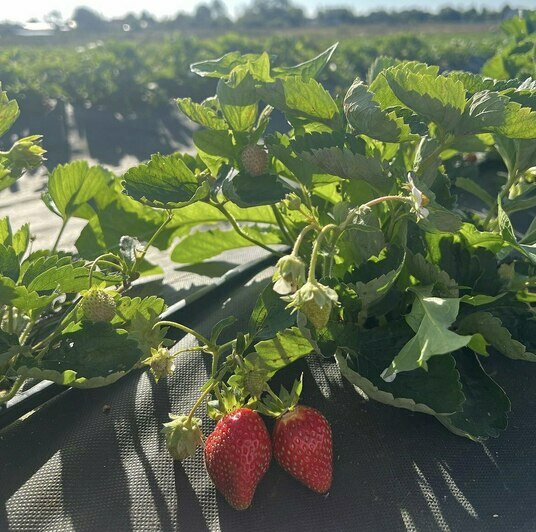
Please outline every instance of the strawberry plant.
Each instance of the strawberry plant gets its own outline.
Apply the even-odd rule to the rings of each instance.
[[[233,357],[217,364],[211,378],[226,382],[243,404],[279,416],[286,408],[266,408],[263,396],[272,397],[268,382],[274,373],[295,360],[313,352],[335,358],[342,375],[371,398],[393,406],[433,415],[452,432],[477,440],[497,435],[505,428],[510,404],[502,388],[483,370],[485,357],[501,355],[522,361],[534,361],[534,267],[536,262],[534,227],[515,228],[508,215],[535,207],[533,175],[536,128],[535,88],[532,81],[498,81],[463,72],[440,73],[437,67],[382,58],[372,65],[367,80],[356,79],[344,97],[334,98],[314,78],[331,58],[332,48],[312,60],[290,68],[273,67],[267,54],[239,56],[235,54],[193,65],[194,72],[219,79],[216,96],[200,103],[178,99],[179,108],[201,127],[193,136],[198,156],[187,165],[183,155],[158,156],[124,174],[125,192],[144,204],[159,208],[194,210],[199,205],[224,214],[228,227],[215,219],[209,231],[188,232],[174,248],[171,256],[182,262],[196,263],[231,248],[256,244],[279,256],[272,286],[264,291],[253,314],[250,330],[231,346]],[[447,169],[454,155],[475,152],[500,154],[509,173],[487,212],[477,212],[457,201]],[[269,155],[264,173],[245,169],[243,154],[252,151]],[[267,133],[273,115],[284,115],[288,129]],[[484,195],[481,185],[467,178],[464,186],[477,196]],[[248,221],[247,211],[265,215]]]
[[[155,155],[118,178],[101,168],[75,162],[52,171],[43,200],[63,224],[54,249],[28,253],[6,223],[1,265],[2,355],[4,382],[13,383],[1,400],[11,397],[26,378],[48,379],[71,386],[99,386],[112,382],[136,367],[147,366],[158,380],[173,370],[173,362],[164,333],[172,326],[192,335],[200,344],[187,350],[200,350],[212,356],[211,372],[190,412],[174,415],[164,428],[168,448],[177,460],[191,456],[202,443],[201,418],[194,416],[203,403],[218,425],[205,445],[205,459],[216,485],[236,508],[246,508],[269,460],[268,453],[238,459],[235,455],[254,430],[260,439],[260,414],[277,418],[274,440],[276,458],[288,471],[317,492],[326,492],[331,482],[331,431],[322,414],[298,405],[302,381],[276,395],[270,383],[273,377],[304,356],[321,356],[335,361],[342,375],[369,398],[392,406],[431,415],[453,433],[478,441],[499,435],[506,427],[510,403],[502,387],[486,371],[488,357],[506,356],[516,363],[536,361],[535,329],[536,227],[529,215],[536,205],[536,87],[532,79],[500,81],[465,72],[439,72],[439,67],[381,57],[371,66],[367,79],[356,78],[344,95],[334,96],[315,79],[332,59],[334,46],[312,59],[291,67],[273,65],[269,54],[232,54],[192,65],[193,73],[218,80],[216,95],[199,103],[186,98],[176,100],[181,111],[199,126],[193,136],[196,154]],[[208,337],[175,321],[159,319],[165,305],[159,297],[135,298],[128,295],[138,277],[155,269],[144,258],[149,246],[172,247],[171,259],[183,264],[196,264],[231,249],[257,245],[274,256],[274,278],[259,297],[247,327],[227,342],[220,342],[221,333],[235,322],[232,316],[216,324]],[[498,190],[459,173],[453,161],[478,159],[474,154],[500,156],[506,170]],[[56,251],[64,228],[73,216],[89,221],[76,242],[77,254]],[[488,205],[483,211],[456,199],[454,183]],[[288,448],[309,441],[307,465],[297,465]],[[254,419],[243,430],[236,427],[242,417]],[[221,443],[224,458],[215,458]]]

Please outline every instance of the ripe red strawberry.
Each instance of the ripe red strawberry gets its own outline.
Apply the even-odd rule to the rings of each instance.
[[[241,408],[224,416],[218,423],[215,429],[206,441],[204,453],[206,468],[217,489],[223,494],[231,506],[238,510],[247,509],[250,505],[257,485],[266,472],[271,460],[271,442],[269,434],[263,421],[259,414],[247,408]]]
[[[284,414],[276,423],[273,434],[273,446],[275,458],[283,468],[293,476],[312,490],[319,493],[325,493],[330,489],[332,481],[332,435],[330,425],[324,416],[317,410],[309,407],[298,405],[295,409]]]
[[[243,149],[241,156],[241,161],[246,171],[253,176],[259,176],[266,172],[268,168],[269,158],[268,154],[261,146],[254,144],[250,144]]]

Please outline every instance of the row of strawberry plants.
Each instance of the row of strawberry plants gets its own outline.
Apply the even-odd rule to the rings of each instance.
[[[275,392],[269,384],[275,374],[303,357],[320,355],[336,361],[340,374],[372,400],[433,416],[453,433],[478,441],[497,436],[506,426],[510,403],[502,387],[485,371],[486,357],[505,356],[519,363],[535,361],[536,222],[521,233],[510,221],[510,214],[536,208],[536,86],[533,80],[496,80],[461,71],[441,73],[437,66],[383,57],[373,63],[365,80],[358,76],[341,99],[336,99],[315,79],[332,60],[334,46],[316,57],[292,67],[274,66],[269,55],[232,53],[192,65],[192,73],[217,80],[216,95],[198,103],[186,97],[176,100],[181,111],[200,126],[193,136],[197,154],[156,155],[118,178],[106,170],[77,161],[51,171],[43,202],[63,223],[52,250],[31,250],[28,226],[13,232],[6,218],[0,227],[1,366],[6,393],[0,399],[6,403],[28,378],[47,379],[67,386],[94,387],[112,383],[133,369],[148,365],[157,380],[173,371],[173,355],[165,338],[168,327],[191,334],[199,343],[182,351],[203,351],[213,358],[210,373],[190,412],[176,413],[164,430],[170,452],[178,459],[187,459],[202,442],[199,408],[206,404],[208,415],[219,422],[212,437],[221,444],[205,447],[206,463],[217,486],[238,509],[249,505],[256,482],[243,486],[244,475],[259,480],[270,462],[256,413],[279,418],[296,411],[302,386],[298,378],[291,391]],[[219,336],[236,321],[231,316],[215,325],[207,337],[181,323],[159,319],[166,305],[159,297],[132,297],[133,281],[156,268],[145,259],[152,245],[171,250],[171,258],[183,264],[197,264],[228,250],[255,245],[278,257],[274,277],[258,299],[247,328],[223,343]],[[467,176],[463,188],[490,206],[480,213],[457,202],[448,170],[451,159],[476,152],[499,154],[508,172],[494,196]],[[329,490],[331,443],[326,433],[307,463],[324,464],[322,482],[310,479],[314,466],[298,471],[290,452],[274,433],[274,454],[291,473],[319,492]],[[2,153],[0,187],[9,186],[25,168],[37,165],[43,153],[32,137]],[[63,229],[74,216],[88,221],[76,242],[77,254],[59,251]],[[1,94],[0,131],[5,133],[18,114],[17,104]],[[241,462],[236,454],[254,431],[264,452]],[[288,130],[268,134],[274,110],[284,115]],[[296,436],[311,439],[306,421]],[[308,415],[289,416],[288,429]],[[225,447],[222,460],[211,454]],[[315,418],[313,433],[324,423]]]
[[[192,76],[189,70],[189,63],[221,55],[230,50],[259,53],[267,48],[283,64],[299,63],[321,52],[326,42],[326,38],[273,36],[254,38],[236,34],[229,34],[213,39],[178,36],[148,39],[142,46],[134,40],[97,42],[78,46],[66,43],[46,46],[5,46],[0,52],[0,77],[6,90],[20,102],[25,113],[47,112],[52,100],[57,99],[77,105],[98,106],[124,114],[148,112],[158,106],[167,104],[171,98],[187,94],[209,95],[214,87],[210,80]],[[332,88],[346,88],[357,73],[364,75],[371,62],[379,55],[389,55],[404,59],[416,59],[439,64],[444,68],[478,70],[500,41],[495,34],[486,36],[438,38],[403,35],[372,37],[364,39],[345,38],[341,44],[337,68],[325,69],[321,79]]]

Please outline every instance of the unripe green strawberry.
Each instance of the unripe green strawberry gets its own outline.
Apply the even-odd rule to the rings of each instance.
[[[205,462],[207,470],[216,487],[225,497],[231,506],[238,510],[243,510],[250,506],[257,485],[268,469],[271,458],[272,450],[270,436],[262,419],[258,413],[247,408],[241,408],[224,416],[218,423],[215,429],[205,442]]]
[[[287,308],[292,308],[300,310],[306,316],[308,320],[316,329],[320,329],[326,326],[333,306],[338,304],[338,295],[334,290],[327,286],[323,285],[317,281],[313,280],[306,283],[292,296],[282,298],[290,302]]]
[[[325,327],[328,323],[332,308],[331,302],[326,303],[323,307],[320,307],[313,299],[304,303],[300,310],[307,318],[310,323],[317,329],[321,329]]]
[[[116,307],[116,303],[112,296],[102,289],[90,289],[83,297],[81,305],[83,316],[86,319],[93,322],[110,322],[115,315]]]
[[[242,152],[241,159],[242,164],[247,173],[253,176],[259,176],[265,173],[268,168],[269,157],[267,152],[260,146],[255,144],[252,144],[247,146]]]
[[[203,441],[203,436],[201,430],[202,421],[198,418],[194,417],[190,418],[185,415],[181,415],[177,416],[169,414],[171,421],[164,424],[164,428],[162,432],[165,436],[167,449],[175,460],[181,461],[190,456],[194,456],[197,447],[201,445]]]
[[[151,348],[151,356],[141,362],[149,366],[151,371],[154,376],[156,382],[158,382],[160,378],[170,375],[174,369],[174,357],[167,348],[163,347]]]

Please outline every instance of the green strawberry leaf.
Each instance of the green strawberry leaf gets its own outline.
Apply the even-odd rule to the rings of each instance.
[[[236,323],[237,319],[233,316],[228,316],[215,324],[212,328],[210,336],[210,343],[216,345],[220,336],[224,330]]]
[[[425,71],[421,72],[416,72],[405,64],[400,64],[386,70],[383,75],[395,95],[404,105],[429,121],[437,124],[447,131],[455,131],[461,119],[466,104],[465,95],[465,88],[461,82],[450,78]]]
[[[418,280],[422,286],[428,286],[432,287],[432,293],[437,296],[448,298],[454,298],[458,297],[459,293],[457,282],[450,277],[447,272],[440,269],[439,266],[428,261],[420,254],[407,254],[406,265],[409,273]]]
[[[110,191],[110,186],[114,178],[112,173],[99,166],[90,167],[86,161],[75,161],[64,165],[57,166],[50,175],[48,179],[47,189],[43,194],[43,200],[52,212],[60,216],[65,220],[73,216],[88,219],[94,215],[95,209],[103,206],[109,201]]]
[[[29,291],[46,292],[55,290],[66,293],[76,293],[88,289],[89,268],[87,268],[83,261],[76,260],[70,255],[64,256],[53,255],[49,256],[42,256],[24,263],[24,270],[21,276],[21,282],[28,287]],[[97,273],[95,279],[102,280],[102,276]],[[114,276],[114,280],[117,281],[117,276]]]
[[[1,84],[0,87],[0,137],[6,133],[16,121],[20,113],[18,105],[15,100],[9,100],[7,93],[1,90]]]
[[[529,352],[525,346],[520,342],[512,338],[510,331],[503,325],[500,319],[489,312],[478,311],[464,316],[458,323],[457,332],[463,335],[479,333],[485,338],[486,342],[495,348],[498,352],[511,359],[536,362],[536,354]]]
[[[345,148],[332,147],[330,148],[313,149],[311,153],[303,153],[301,157],[319,168],[323,173],[333,175],[349,180],[358,179],[368,182],[379,194],[389,192],[393,184],[392,180],[387,177],[387,173],[379,159],[374,158],[354,153]]]
[[[96,215],[92,217],[82,231],[76,242],[76,246],[80,255],[87,259],[94,259],[104,252],[112,251],[119,252],[121,238],[126,234],[141,241],[148,241],[165,220],[166,214],[163,212],[144,205],[124,194],[118,194],[106,207],[99,209]],[[174,231],[172,222],[161,232],[160,236],[153,244],[161,249],[167,247]]]
[[[196,123],[214,130],[228,130],[228,123],[222,118],[219,117],[214,109],[208,105],[196,103],[191,100],[191,98],[178,98],[176,101],[179,108],[189,119]]]
[[[24,312],[28,312],[40,310],[48,306],[56,298],[58,294],[45,295],[41,296],[36,292],[30,290],[24,286],[17,286],[13,280],[0,274],[0,300],[2,304],[10,307],[14,307]]]
[[[512,223],[503,208],[500,201],[498,201],[498,219],[499,230],[504,240],[510,244],[529,259],[532,264],[536,265],[536,244],[526,244],[518,243]]]
[[[509,102],[506,107],[504,124],[493,129],[508,138],[519,139],[534,139],[536,136],[536,110],[533,110],[529,107],[525,107],[515,102]]]
[[[511,175],[518,171],[520,175],[536,165],[536,143],[531,139],[512,139],[508,138],[503,135],[496,133],[494,137],[496,148],[506,165]]]
[[[237,67],[232,71],[228,80],[220,79],[217,89],[217,94],[223,115],[233,130],[238,131],[248,131],[255,125],[258,113],[258,97],[256,91],[254,80],[248,70],[242,67]]]
[[[112,322],[114,326],[126,330],[129,334],[129,338],[136,340],[144,356],[149,356],[151,348],[157,348],[162,342],[166,334],[167,328],[160,327],[154,328],[155,324],[159,321],[161,315],[167,307],[163,299],[153,296],[146,297],[142,299],[140,297],[132,298],[123,296],[118,300],[116,308],[116,314]]]
[[[51,380],[59,384],[83,388],[89,388],[107,385],[117,380],[134,368],[143,354],[136,341],[129,337],[128,331],[121,329],[116,329],[109,323],[95,323],[84,322],[75,324],[67,331],[63,333],[40,360],[30,357],[20,357],[15,364],[15,369],[19,375],[29,378],[35,378],[41,380]]]
[[[132,168],[124,174],[124,184],[126,193],[134,199],[141,202],[157,208],[179,208],[203,199],[209,194],[209,185],[205,182],[199,183],[197,178],[189,168],[179,154],[165,156],[158,154],[154,154],[149,161]]]
[[[506,120],[506,110],[508,103],[508,98],[495,92],[481,91],[473,95],[468,101],[460,121],[454,130],[457,135],[471,135],[489,131],[494,127],[499,127],[503,125]]]
[[[12,240],[12,245],[19,259],[21,259],[28,249],[30,241],[30,231],[29,224],[27,223],[21,226],[13,235]]]
[[[359,301],[361,305],[361,312],[366,315],[379,302],[387,295],[393,286],[401,272],[405,261],[405,254],[404,250],[396,246],[390,246],[383,249],[381,253],[377,256],[372,256],[368,261],[356,268],[353,273],[348,275],[345,279],[348,286],[354,289]]]
[[[339,43],[335,43],[317,56],[300,64],[289,67],[277,67],[272,70],[273,75],[276,77],[300,76],[305,79],[315,78],[324,68],[330,61]]]
[[[428,290],[414,289],[416,296],[410,314],[406,315],[406,320],[415,333],[414,337],[409,340],[382,374],[382,378],[388,381],[393,380],[399,372],[411,371],[421,367],[427,370],[427,362],[432,356],[443,355],[453,352],[467,345],[471,341],[471,336],[462,336],[450,330],[458,315],[460,300],[456,298],[446,298],[431,297],[427,295]]]
[[[230,173],[223,182],[222,190],[226,197],[237,205],[242,208],[252,207],[266,205],[272,205],[283,199],[289,191],[277,175],[269,174],[265,174],[253,177],[249,174],[240,172],[236,174]]]
[[[319,341],[322,351],[326,356],[335,350],[336,360],[342,375],[351,383],[359,388],[370,398],[388,405],[428,414],[445,413],[452,413],[459,410],[464,399],[459,381],[460,377],[451,354],[429,360],[427,372],[422,367],[411,372],[400,374],[393,382],[387,382],[379,375],[406,342],[411,338],[412,331],[401,319],[373,329],[364,330],[352,323],[330,323],[329,332],[325,331]]]
[[[264,289],[259,296],[251,316],[248,329],[254,338],[260,340],[270,339],[276,336],[277,332],[291,327],[295,322],[295,318],[286,307],[287,303],[281,299],[280,295],[274,292],[272,283],[269,283]]]
[[[286,114],[323,123],[331,127],[338,125],[340,120],[339,109],[330,94],[316,81],[312,79],[305,80],[296,76],[279,79],[272,83],[266,83],[258,88],[259,95],[265,102]]]
[[[250,241],[240,235],[233,230],[211,229],[207,231],[198,231],[187,236],[176,245],[171,254],[171,260],[184,264],[189,264],[198,263],[215,256],[225,251],[255,245]],[[243,232],[257,241],[268,245],[281,243],[281,233],[271,228],[246,226],[242,228]]]
[[[478,358],[465,348],[455,353],[456,366],[460,372],[460,379],[465,400],[461,411],[448,416],[435,416],[443,425],[455,434],[477,441],[483,441],[490,437],[498,437],[501,431],[505,430],[507,425],[507,415],[510,410],[510,401],[500,386],[485,373]]]
[[[303,336],[302,332],[297,327],[293,327],[277,333],[274,338],[260,341],[254,345],[255,351],[246,357],[252,362],[258,361],[264,368],[274,372],[283,368],[301,358],[309,354],[313,351],[313,345],[310,340]]]
[[[375,96],[360,79],[356,79],[348,91],[344,99],[344,109],[347,120],[357,134],[363,134],[380,141],[395,143],[410,140],[411,136],[411,131],[409,126],[405,124],[403,119],[396,116],[394,112],[388,112],[382,109],[379,103],[375,100]]]
[[[19,277],[20,266],[16,251],[12,246],[6,246],[0,243],[0,273],[16,282]]]
[[[190,68],[192,72],[202,77],[224,78],[229,76],[235,67],[246,64],[258,60],[260,56],[257,54],[242,54],[237,51],[232,51],[217,59],[213,60],[207,60],[191,64]]]
[[[230,164],[239,157],[239,150],[235,145],[231,131],[227,130],[200,130],[193,133],[193,142],[198,151],[199,156],[213,175],[217,175],[220,169],[223,164]]]

